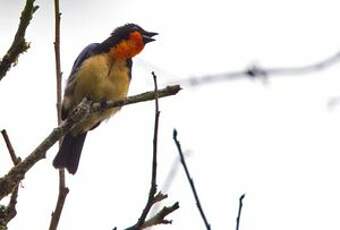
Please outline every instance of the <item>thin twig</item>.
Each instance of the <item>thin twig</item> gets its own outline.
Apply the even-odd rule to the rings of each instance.
[[[174,129],[173,134],[173,138],[177,147],[181,160],[181,162],[185,171],[185,173],[191,188],[195,199],[196,200],[196,204],[202,218],[204,222],[206,229],[210,230],[211,228],[211,227],[205,215],[199,199],[194,183],[192,177],[191,177],[185,161],[181,147],[180,143],[177,139],[177,131],[178,130]]]
[[[156,196],[157,188],[157,147],[158,137],[159,117],[160,113],[159,108],[159,104],[158,99],[161,95],[157,85],[157,77],[153,71],[152,74],[154,82],[155,106],[155,120],[154,125],[153,148],[152,173],[151,184],[147,202],[136,224],[124,230],[139,230],[147,228],[155,225],[162,224],[169,224],[172,222],[165,219],[165,217],[179,208],[179,203],[177,202],[172,205],[173,206],[168,207],[164,207],[157,213],[147,220],[146,219],[151,209],[154,205],[167,198],[167,196],[159,191]]]
[[[18,184],[14,189],[11,195],[9,203],[3,212],[0,216],[0,222],[1,224],[6,226],[10,220],[11,220],[15,217],[17,213],[16,208],[19,186]],[[1,133],[3,137],[9,152],[11,158],[14,165],[17,165],[21,160],[20,158],[16,156],[15,152],[8,135],[6,131],[7,130],[2,130]]]
[[[61,66],[60,55],[60,23],[61,15],[59,7],[59,0],[54,0],[55,25],[55,35],[54,48],[55,52],[56,74],[56,79],[57,105],[56,103],[57,111],[58,125],[60,125],[62,120],[61,119],[61,94],[62,88],[61,90],[62,78]],[[65,177],[65,169],[59,169],[59,190],[58,197],[55,209],[52,213],[50,223],[49,230],[56,230],[58,226],[60,218],[66,198],[69,190],[66,186]],[[59,140],[59,145],[61,143]]]
[[[58,124],[62,123],[61,122],[61,100],[62,94],[61,96],[62,89],[62,85],[61,87],[62,81],[61,63],[60,58],[60,23],[61,15],[59,7],[59,0],[54,0],[54,6],[55,12],[54,10],[55,16],[55,37],[54,46],[55,54],[56,74],[56,82],[57,102],[57,108]]]
[[[9,138],[6,130],[5,129],[1,131],[1,133],[3,137],[9,152],[11,158],[14,165],[18,164],[21,160],[21,159],[16,156],[14,149]]]
[[[241,215],[243,204],[243,199],[245,198],[245,194],[242,194],[239,199],[239,204],[238,215],[236,221],[236,230],[239,230],[239,227]]]
[[[17,61],[20,54],[26,51],[30,48],[30,44],[25,41],[25,33],[34,13],[40,7],[36,5],[34,5],[34,0],[26,0],[26,3],[24,8],[21,14],[20,21],[16,34],[12,43],[9,49],[2,59],[0,61],[0,82],[14,63],[14,65],[15,65]]]
[[[153,146],[153,157],[152,170],[152,174],[151,187],[154,187],[154,191],[153,195],[156,193],[157,189],[157,164],[157,159],[158,141],[158,137],[159,117],[160,113],[159,108],[159,97],[157,91],[158,93],[157,77],[153,71],[152,73],[154,82],[155,102],[155,118],[154,127]]]
[[[57,229],[59,222],[62,210],[63,210],[63,208],[67,194],[68,194],[69,190],[65,185],[65,171],[63,170],[59,170],[59,190],[58,197],[55,209],[52,213],[51,218],[49,229],[49,230],[53,230]]]
[[[181,89],[179,85],[169,86],[163,89],[157,91],[157,93],[151,91],[129,97],[125,99],[117,101],[108,101],[105,103],[93,103],[85,99],[73,110],[65,121],[64,121],[47,136],[25,159],[13,168],[4,176],[0,178],[0,201],[5,196],[12,192],[13,190],[24,177],[27,172],[41,159],[45,158],[46,152],[49,149],[75,126],[92,113],[98,111],[102,111],[110,108],[123,106],[155,99],[156,95],[160,98],[177,94]]]
[[[318,62],[298,67],[287,67],[269,68],[265,68],[257,65],[253,65],[249,67],[244,70],[228,72],[217,74],[211,74],[200,76],[187,78],[182,80],[174,81],[177,85],[178,84],[189,86],[197,86],[209,83],[242,79],[247,78],[251,79],[260,78],[265,79],[271,76],[294,75],[300,75],[312,73],[324,70],[336,64],[340,59],[340,50],[339,52]]]
[[[151,185],[147,202],[145,207],[135,227],[138,229],[143,225],[148,214],[151,208],[155,202],[154,203],[154,198],[157,191],[157,186],[156,182],[157,178],[157,145],[158,135],[159,117],[160,113],[159,108],[158,97],[159,97],[157,92],[158,90],[157,82],[157,78],[153,71],[152,73],[154,82],[155,102],[155,119],[154,126],[153,147],[153,155],[152,168],[152,172]]]

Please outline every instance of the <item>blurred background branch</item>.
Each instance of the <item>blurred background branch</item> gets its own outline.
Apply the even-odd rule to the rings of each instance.
[[[308,74],[324,70],[336,64],[340,61],[340,51],[331,56],[325,58],[316,63],[308,64],[303,66],[291,67],[284,67],[270,68],[262,67],[258,65],[253,65],[246,68],[244,70],[227,72],[216,74],[211,74],[178,80],[173,81],[172,83],[180,84],[184,86],[188,86],[192,87],[199,86],[210,83],[214,83],[224,81],[229,81],[242,79],[246,78],[253,79],[258,79],[267,80],[268,77],[277,76],[299,75]]]

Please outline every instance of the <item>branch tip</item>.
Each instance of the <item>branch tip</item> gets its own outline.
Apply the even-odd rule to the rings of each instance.
[[[176,141],[177,139],[177,134],[178,134],[176,129],[173,129],[173,137]]]
[[[241,195],[239,199],[239,208],[237,217],[236,222],[236,230],[239,230],[241,215],[243,204],[243,200],[245,197],[245,193]]]

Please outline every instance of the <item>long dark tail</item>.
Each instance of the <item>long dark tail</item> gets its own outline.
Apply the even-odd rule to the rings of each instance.
[[[65,135],[65,136],[61,145],[59,151],[53,161],[53,166],[56,168],[65,168],[67,169],[69,173],[74,174],[76,173],[78,166],[82,149],[83,147],[87,132],[84,133],[77,136],[74,136],[70,134]]]

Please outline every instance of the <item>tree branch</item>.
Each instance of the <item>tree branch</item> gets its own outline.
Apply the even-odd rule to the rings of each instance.
[[[54,48],[55,52],[56,74],[56,81],[57,103],[56,105],[57,111],[58,126],[62,122],[61,115],[61,94],[62,88],[61,90],[62,78],[61,66],[60,55],[60,23],[61,15],[59,7],[59,0],[54,0],[55,25],[55,37]],[[65,177],[65,169],[61,168],[63,169],[59,169],[59,191],[56,206],[54,211],[52,212],[49,230],[56,230],[58,226],[60,218],[66,198],[69,190],[66,186]],[[59,146],[60,144],[62,142],[59,142]]]
[[[193,86],[197,86],[209,83],[242,79],[246,78],[253,79],[258,78],[262,78],[266,79],[270,76],[291,75],[300,75],[312,73],[324,70],[339,62],[340,58],[340,50],[339,52],[318,62],[302,66],[294,67],[265,68],[257,65],[250,66],[244,70],[236,71],[232,72],[228,72],[217,74],[205,75],[197,77],[192,77],[174,82],[178,83],[182,85]]]
[[[151,185],[150,189],[147,203],[138,221],[135,226],[137,230],[138,229],[143,225],[147,216],[151,209],[151,208],[155,202],[155,195],[157,191],[157,186],[156,182],[157,178],[157,149],[158,135],[159,117],[160,113],[159,108],[158,97],[159,97],[157,92],[158,90],[157,82],[157,78],[153,71],[152,73],[154,82],[155,102],[155,118],[154,127],[153,148],[153,153],[152,170]]]
[[[93,103],[91,110],[92,113],[97,112],[103,111],[103,110],[115,107],[123,106],[127,105],[141,102],[146,101],[154,100],[156,95],[154,91],[147,91],[149,92],[142,93],[137,95],[131,96],[123,100],[115,101],[108,101],[104,103]],[[182,88],[178,85],[172,85],[157,91],[158,97],[160,98],[169,96],[177,94],[181,89]]]
[[[243,199],[245,198],[245,194],[242,194],[239,199],[239,206],[238,215],[236,221],[236,230],[239,230],[239,227],[241,215],[243,204]]]
[[[30,48],[30,44],[25,41],[25,33],[34,13],[40,7],[36,5],[34,5],[34,0],[26,0],[26,3],[24,9],[21,14],[19,26],[13,41],[9,49],[0,62],[0,82],[2,79],[6,74],[13,64],[15,65],[17,61],[20,54],[24,52],[28,49]]]
[[[57,110],[58,124],[60,124],[62,120],[61,117],[61,111],[62,85],[61,87],[62,81],[61,63],[60,56],[60,24],[61,14],[59,8],[59,0],[54,0],[54,6],[55,12],[54,10],[55,16],[55,37],[54,46],[55,54],[56,74],[56,82],[57,102]]]
[[[49,230],[53,230],[57,229],[59,222],[60,218],[63,208],[68,192],[69,194],[69,189],[66,187],[65,182],[65,170],[63,169],[59,169],[59,190],[58,197],[55,209],[52,213],[51,218],[49,229]]]
[[[69,117],[50,133],[24,160],[14,167],[4,176],[0,178],[0,200],[5,196],[9,194],[14,188],[24,177],[27,171],[29,171],[37,162],[45,157],[46,151],[50,148],[76,125],[92,113],[105,110],[110,108],[122,106],[152,100],[154,100],[157,94],[159,98],[177,94],[181,88],[179,85],[169,86],[163,89],[157,91],[157,93],[151,91],[129,97],[123,100],[115,101],[108,101],[105,103],[93,103],[85,99],[70,113]]]
[[[185,161],[181,147],[181,146],[178,140],[177,139],[177,131],[178,130],[174,129],[173,134],[173,138],[177,147],[181,160],[181,162],[185,171],[185,173],[191,188],[195,199],[196,200],[196,204],[202,218],[204,222],[206,229],[209,230],[211,229],[211,227],[205,215],[199,199],[194,183],[192,178],[191,177]]]
[[[11,195],[9,203],[5,209],[0,213],[0,221],[1,225],[6,226],[7,226],[8,222],[13,219],[16,215],[17,213],[16,208],[18,193],[18,184],[14,189]],[[2,130],[1,133],[3,137],[7,147],[13,163],[15,165],[17,165],[21,160],[20,158],[16,156],[14,149],[11,143],[7,133],[6,130]]]
[[[167,198],[167,195],[163,194],[160,192],[155,195],[157,191],[157,183],[156,185],[157,177],[157,147],[158,137],[159,117],[160,113],[158,99],[160,96],[158,89],[157,82],[157,77],[153,71],[152,73],[154,82],[155,108],[154,136],[153,139],[153,152],[152,171],[151,184],[150,188],[147,202],[143,210],[141,215],[136,224],[126,229],[127,230],[139,230],[156,225],[161,224],[168,224],[172,222],[164,218],[174,211],[179,208],[178,202],[169,207],[164,207],[157,213],[152,217],[146,221],[146,218],[150,211],[153,205]]]

